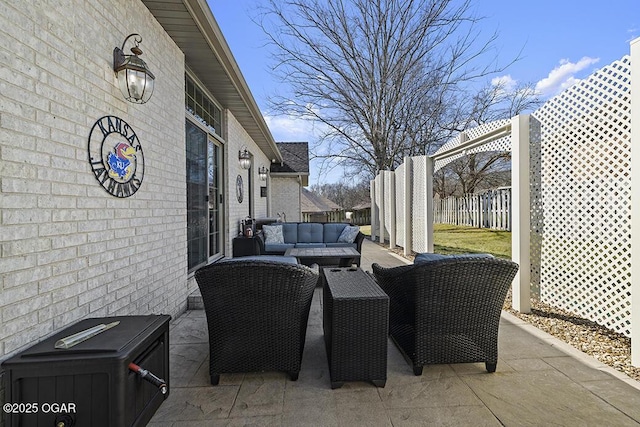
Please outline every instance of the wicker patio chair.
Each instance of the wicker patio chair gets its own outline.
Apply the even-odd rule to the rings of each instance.
[[[413,369],[414,375],[422,375],[423,365],[434,364],[485,362],[487,372],[495,372],[498,358],[498,330],[501,312],[507,292],[518,269],[518,265],[511,261],[490,257],[464,257],[450,256],[435,260],[400,267],[386,268],[374,263],[372,269],[377,282],[390,298],[390,316],[389,333]]]
[[[209,333],[211,384],[218,385],[220,374],[225,373],[272,371],[286,371],[292,380],[297,380],[300,369],[312,296],[318,279],[318,273],[307,267],[293,263],[239,259],[214,263],[196,271],[195,277],[202,294]]]

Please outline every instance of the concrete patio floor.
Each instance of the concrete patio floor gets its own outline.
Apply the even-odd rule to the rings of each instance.
[[[170,395],[158,410],[149,426],[164,426],[419,426],[423,425],[452,426],[617,426],[640,425],[640,385],[635,381],[511,315],[503,312],[499,337],[499,359],[496,373],[487,374],[483,363],[426,366],[422,376],[416,377],[391,340],[388,341],[388,366],[386,387],[378,388],[368,382],[347,382],[342,388],[331,390],[322,329],[322,294],[319,288],[315,292],[308,324],[307,337],[299,380],[291,382],[285,373],[275,372],[222,375],[218,386],[210,386],[208,371],[208,336],[204,310],[193,309],[173,320],[170,327]],[[366,239],[363,245],[362,268],[369,271],[373,261],[389,267],[407,262]]]

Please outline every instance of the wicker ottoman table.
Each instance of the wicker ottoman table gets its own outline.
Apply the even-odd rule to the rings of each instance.
[[[389,303],[389,298],[368,274],[359,268],[328,268],[323,270],[325,281],[323,292],[323,329],[331,380],[331,387],[334,389],[342,386],[345,381],[372,381],[377,387],[385,387],[387,375],[387,346]]]

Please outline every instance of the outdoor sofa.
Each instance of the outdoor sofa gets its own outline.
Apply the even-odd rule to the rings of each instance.
[[[412,265],[386,268],[374,263],[372,267],[375,278],[390,300],[389,333],[413,369],[414,375],[422,375],[423,365],[434,364],[484,362],[488,372],[495,372],[498,358],[498,330],[501,312],[509,288],[518,270],[518,265],[512,261],[496,258],[488,254],[474,255],[448,256],[433,254],[419,254]]]
[[[312,297],[318,278],[318,271],[298,264],[294,257],[272,256],[255,256],[227,259],[213,263],[196,271],[195,277],[202,294],[209,335],[210,363],[210,384],[217,385],[221,374],[230,373],[272,371],[286,371],[292,380],[296,380],[300,370]]]
[[[275,255],[284,255],[287,249],[305,247],[311,248],[330,247],[352,247],[361,253],[361,247],[365,236],[360,232],[358,227],[345,223],[317,223],[295,222],[287,222],[283,223],[276,223],[262,226],[262,232],[256,235],[260,249],[260,254]],[[281,227],[281,233],[277,232],[277,227]],[[271,229],[276,232],[271,233]]]

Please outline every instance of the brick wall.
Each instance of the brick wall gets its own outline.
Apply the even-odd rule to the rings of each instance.
[[[270,192],[271,192],[272,216],[277,216],[277,213],[285,212],[287,222],[293,222],[302,221],[301,215],[300,198],[300,185],[296,177],[272,177],[270,181],[271,185]]]
[[[226,252],[227,256],[232,256],[232,239],[238,234],[240,221],[249,215],[249,175],[251,171],[253,182],[253,217],[267,217],[267,198],[260,198],[260,186],[266,184],[258,178],[258,169],[262,166],[269,168],[270,161],[260,149],[230,111],[226,110],[225,115],[227,124],[225,137],[226,141],[225,148],[226,159],[225,160],[228,179],[226,183],[228,214],[226,218],[228,222],[228,231],[226,241]],[[249,171],[240,167],[238,159],[238,152],[246,148],[253,156],[253,168]],[[236,179],[239,174],[242,178],[244,187],[244,194],[242,203],[238,202],[236,195]]]
[[[194,288],[187,285],[185,152],[184,147],[184,56],[141,2],[128,0],[66,0],[63,5],[57,0],[2,1],[0,17],[0,40],[3,68],[0,74],[0,207],[0,361],[84,317],[158,313],[176,315],[186,308],[186,296]],[[130,198],[116,198],[106,192],[98,183],[88,162],[87,141],[92,125],[104,115],[119,116],[136,131],[144,154],[144,177],[140,189]],[[141,33],[143,57],[156,77],[156,89],[149,103],[141,105],[126,102],[119,91],[112,67],[112,52],[133,31]]]

